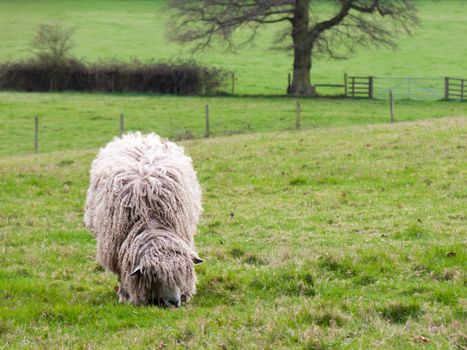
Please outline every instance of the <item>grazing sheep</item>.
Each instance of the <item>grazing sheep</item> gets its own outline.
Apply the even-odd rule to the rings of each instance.
[[[174,305],[178,307],[182,301],[190,299],[196,293],[196,277],[193,265],[202,262],[196,252],[193,239],[201,209],[201,193],[191,159],[185,155],[182,148],[153,134],[143,135],[138,132],[127,134],[121,139],[115,139],[104,147],[92,164],[89,190],[88,188],[85,215],[85,225],[93,234],[97,241],[97,259],[105,268],[118,275],[120,283],[118,293],[120,302],[129,301],[135,305],[163,302],[167,306]]]

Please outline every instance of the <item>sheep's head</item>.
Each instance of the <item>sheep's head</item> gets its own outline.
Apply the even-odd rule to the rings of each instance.
[[[184,241],[169,232],[159,231],[144,231],[133,239],[128,251],[124,252],[123,265],[119,295],[121,301],[129,301],[135,305],[146,304],[154,304],[179,307],[183,301],[189,300],[196,293],[196,277],[194,269],[194,265],[203,261]],[[121,249],[126,249],[125,244]]]

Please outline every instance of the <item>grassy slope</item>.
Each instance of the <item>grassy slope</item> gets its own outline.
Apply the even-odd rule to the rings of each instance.
[[[32,156],[0,158],[0,233],[0,347],[129,347],[148,348],[165,344],[170,348],[267,348],[300,347],[312,349],[330,346],[345,348],[429,348],[465,347],[466,256],[464,242],[465,236],[465,118],[447,119],[397,124],[390,126],[349,127],[310,131],[247,135],[184,142],[187,151],[193,158],[204,192],[204,212],[197,239],[200,254],[207,262],[198,267],[199,291],[192,304],[178,310],[119,305],[113,289],[117,279],[98,268],[93,259],[96,244],[82,226],[82,211],[90,163],[96,151],[72,151]]]
[[[287,98],[220,98],[170,97],[135,95],[75,94],[48,94],[0,93],[0,156],[33,152],[34,142],[34,115],[40,115],[40,152],[75,149],[86,149],[98,147],[119,133],[119,114],[124,111],[126,130],[154,131],[171,139],[194,137],[202,137],[204,133],[204,106],[209,103],[211,120],[211,133],[216,136],[237,133],[287,130],[295,127],[295,100]],[[325,99],[313,100],[301,100],[302,112],[301,124],[303,128],[309,128],[384,123],[388,122],[388,106],[386,101],[344,100]],[[403,121],[446,116],[467,116],[467,104],[458,102],[426,102],[398,101],[396,105],[396,121]]]
[[[166,15],[162,9],[165,1],[91,1],[87,0],[73,1],[43,0],[39,1],[25,0],[18,2],[0,0],[0,60],[29,56],[29,44],[33,37],[38,24],[47,20],[58,19],[76,28],[76,56],[91,60],[116,57],[126,59],[136,56],[141,59],[174,59],[190,57],[189,48],[166,41],[165,34]],[[458,0],[428,1],[417,1],[422,24],[413,36],[399,39],[400,49],[396,51],[384,49],[359,49],[353,57],[347,61],[317,60],[314,64],[313,76],[316,82],[339,83],[345,72],[358,75],[393,76],[420,76],[436,77],[465,75],[467,69],[466,48],[463,44],[467,27],[467,2]],[[260,33],[256,46],[243,48],[236,53],[228,53],[218,50],[193,56],[203,62],[223,67],[238,72],[238,93],[284,94],[287,74],[291,69],[293,59],[286,53],[268,50],[274,38],[275,28],[269,27]],[[326,7],[319,3],[320,8]]]

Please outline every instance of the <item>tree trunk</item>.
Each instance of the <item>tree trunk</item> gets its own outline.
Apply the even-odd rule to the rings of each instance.
[[[311,96],[315,95],[315,91],[310,82],[311,59],[312,47],[309,32],[309,8],[310,0],[296,0],[294,12],[294,17],[292,21],[292,36],[294,48],[293,80],[291,85],[288,89],[288,93],[292,95],[303,96]]]
[[[294,48],[294,58],[293,75],[292,84],[289,90],[289,94],[300,96],[315,96],[315,90],[310,81],[311,61],[311,47],[306,47],[296,45]]]

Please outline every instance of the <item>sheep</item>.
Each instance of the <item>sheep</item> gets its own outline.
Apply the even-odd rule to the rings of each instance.
[[[190,300],[196,292],[196,277],[193,266],[203,261],[197,254],[194,243],[194,237],[198,220],[201,212],[201,190],[194,171],[191,158],[185,155],[183,148],[152,133],[147,135],[137,132],[124,135],[121,139],[116,138],[101,149],[92,164],[90,175],[90,183],[87,193],[84,219],[85,227],[96,237],[97,247],[97,260],[103,267],[117,275],[119,280],[118,295],[120,302],[129,302],[135,305],[161,303],[167,306],[180,306],[182,301]]]

